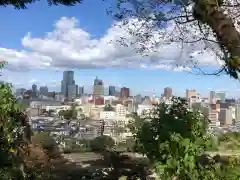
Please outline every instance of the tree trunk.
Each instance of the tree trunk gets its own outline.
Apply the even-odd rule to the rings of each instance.
[[[209,25],[212,29],[215,34],[216,32],[216,36],[222,49],[227,51],[231,56],[232,57],[240,57],[240,34],[236,29],[232,20],[227,16],[219,6],[217,0],[194,0],[195,4],[193,9],[193,13],[196,19],[205,24]],[[232,67],[230,68],[238,69],[240,65],[238,62],[237,67]]]

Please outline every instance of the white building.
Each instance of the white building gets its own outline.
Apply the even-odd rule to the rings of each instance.
[[[149,97],[145,97],[145,98],[142,103],[138,105],[137,115],[138,113],[138,115],[142,115],[143,113],[152,109],[153,107],[153,106]]]
[[[116,116],[124,116],[125,117],[127,113],[127,107],[125,107],[125,106],[121,104],[117,104],[116,107]]]
[[[52,110],[56,112],[58,112],[62,110],[67,110],[71,108],[71,106],[69,105],[60,105],[58,106],[46,106],[45,109],[46,107],[46,111]]]
[[[208,114],[208,119],[210,120],[209,127],[211,129],[213,129],[220,126],[220,121],[218,119],[218,111],[216,110],[211,110]]]
[[[109,119],[114,119],[112,118],[116,117],[116,112],[114,111],[101,111],[100,114],[100,119],[106,120]]]

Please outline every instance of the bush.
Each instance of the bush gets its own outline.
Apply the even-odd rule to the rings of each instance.
[[[103,151],[110,150],[114,147],[115,143],[115,141],[109,136],[101,136],[97,137],[91,141],[90,142],[90,146],[91,150],[95,152],[99,152]]]
[[[207,134],[207,120],[198,112],[189,110],[189,106],[185,100],[180,98],[172,98],[172,104],[168,104],[162,103],[156,106],[156,108],[145,119],[141,126],[136,130],[134,135],[140,147],[140,152],[147,155],[147,156],[157,169],[160,176],[166,180],[170,179],[185,180],[194,180],[203,179],[214,180],[219,178],[220,166],[213,160],[207,160],[206,164],[199,163],[199,156],[205,152],[209,146],[209,137]]]
[[[36,133],[33,137],[32,135],[31,141],[34,146],[38,146],[42,148],[47,152],[49,156],[54,157],[59,157],[60,155],[59,149],[58,145],[52,136],[48,135],[50,134],[46,132],[39,132],[41,133]]]

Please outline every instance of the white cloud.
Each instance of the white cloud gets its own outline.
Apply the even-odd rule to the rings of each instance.
[[[37,80],[36,79],[32,79],[27,82],[30,84],[37,83]]]
[[[124,35],[128,38],[128,42],[132,42],[132,37],[121,28],[117,26],[110,27],[105,35],[99,39],[94,39],[90,34],[79,27],[79,21],[74,18],[63,17],[57,21],[52,32],[47,33],[44,37],[33,37],[30,32],[24,37],[22,39],[22,44],[25,49],[19,51],[12,49],[0,48],[0,60],[4,60],[8,62],[7,68],[11,70],[28,70],[33,68],[44,69],[50,69],[59,70],[68,68],[72,69],[95,68],[121,67],[128,68],[162,69],[178,71],[189,71],[190,68],[184,66],[192,56],[197,59],[201,59],[202,65],[216,65],[215,57],[211,53],[207,52],[202,55],[196,53],[198,49],[188,45],[185,46],[183,51],[177,44],[165,44],[158,48],[156,52],[149,53],[148,56],[143,56],[135,52],[136,44],[129,47],[122,46],[117,40]],[[181,66],[176,67],[176,63]]]

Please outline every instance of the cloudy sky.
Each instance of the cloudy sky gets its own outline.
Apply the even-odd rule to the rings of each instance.
[[[84,85],[90,90],[94,78],[97,76],[105,82],[105,85],[126,86],[132,88],[132,94],[141,93],[151,93],[154,88],[159,96],[166,86],[172,87],[176,95],[184,95],[185,90],[189,88],[196,89],[202,94],[206,96],[211,89],[228,91],[228,96],[234,96],[239,94],[239,82],[224,75],[219,77],[213,76],[196,75],[189,72],[191,67],[183,67],[189,60],[198,62],[200,66],[208,67],[207,69],[214,70],[218,68],[219,63],[210,51],[201,55],[197,54],[198,50],[202,48],[202,45],[194,46],[186,45],[183,50],[176,44],[166,44],[161,46],[156,52],[148,54],[148,56],[142,56],[134,51],[133,47],[129,47],[121,46],[117,41],[121,36],[127,33],[121,28],[114,26],[112,18],[106,14],[106,10],[107,6],[101,1],[89,0],[81,4],[74,7],[48,7],[43,1],[30,6],[28,10],[16,10],[10,7],[5,8],[1,8],[0,14],[2,18],[1,23],[0,46],[0,59],[8,62],[0,79],[10,82],[16,87],[29,87],[34,83],[41,85],[47,84],[53,90],[59,90],[63,70],[71,69],[75,71],[75,79],[78,84]],[[127,35],[129,42],[132,37]],[[175,64],[181,65],[177,68]],[[170,28],[164,31],[173,30]]]

